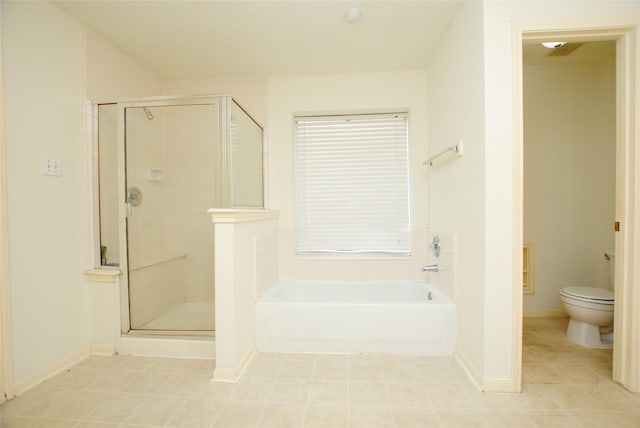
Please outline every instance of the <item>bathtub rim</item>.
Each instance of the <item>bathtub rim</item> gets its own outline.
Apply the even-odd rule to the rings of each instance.
[[[338,304],[359,305],[363,304],[372,305],[413,305],[411,304],[427,305],[448,304],[455,305],[455,302],[434,284],[422,281],[410,280],[387,280],[365,281],[326,280],[283,280],[272,284],[269,288],[260,298],[256,300],[256,304],[312,304],[317,305],[330,304]],[[342,301],[338,300],[328,301],[296,300],[285,300],[274,297],[274,294],[281,288],[287,285],[291,286],[294,284],[314,285],[319,286],[326,284],[375,284],[380,285],[405,284],[418,285],[426,288],[434,294],[434,300],[387,301]]]

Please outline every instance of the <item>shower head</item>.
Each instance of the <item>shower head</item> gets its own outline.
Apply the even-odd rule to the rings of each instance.
[[[153,120],[154,118],[153,114],[152,113],[148,107],[144,107],[143,110],[148,120]]]

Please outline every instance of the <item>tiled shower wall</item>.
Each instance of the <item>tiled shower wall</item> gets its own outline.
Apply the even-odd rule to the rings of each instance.
[[[163,201],[165,212],[165,227],[169,249],[174,252],[178,251],[187,255],[185,262],[184,295],[186,301],[214,301],[213,226],[206,210],[216,206],[217,172],[217,148],[219,144],[218,121],[218,104],[214,106],[205,105],[171,107],[168,111],[166,118],[164,149],[165,161],[165,192]]]

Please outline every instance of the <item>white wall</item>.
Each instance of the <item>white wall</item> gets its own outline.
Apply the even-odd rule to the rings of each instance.
[[[430,229],[435,233],[444,233],[457,237],[457,260],[455,290],[448,284],[444,290],[457,302],[459,321],[458,352],[476,375],[482,376],[484,369],[484,317],[487,309],[484,304],[485,282],[484,278],[485,246],[485,180],[484,97],[483,86],[482,5],[478,3],[467,3],[462,6],[433,56],[428,71],[429,95],[429,155],[437,154],[446,147],[464,140],[464,155],[429,171],[429,203]],[[442,248],[446,252],[452,249]]]
[[[87,99],[95,101],[111,101],[129,98],[162,95],[164,83],[157,75],[146,69],[138,62],[125,54],[93,31],[86,29],[86,62],[87,84],[86,93]]]
[[[82,273],[93,261],[92,223],[89,216],[90,160],[84,126],[86,97],[134,95],[134,88],[151,88],[155,83],[124,85],[133,69],[140,70],[131,60],[123,61],[123,55],[88,33],[86,29],[46,2],[1,2],[5,91],[6,155],[8,194],[10,281],[12,297],[14,377],[18,391],[43,377],[55,367],[86,352],[91,342],[89,292]],[[40,175],[41,156],[48,156],[61,161],[62,175],[58,177]],[[111,76],[112,85],[95,79],[99,74],[96,70]],[[100,53],[111,56],[111,61],[98,64]],[[156,85],[157,94],[161,93],[162,85]],[[121,75],[121,83],[113,83]]]
[[[268,97],[268,110],[269,170],[268,175],[270,208],[279,210],[280,275],[282,279],[354,280],[423,279],[427,276],[420,272],[420,267],[426,262],[427,192],[427,174],[421,163],[426,157],[427,125],[427,92],[425,71],[417,71],[313,76],[281,76],[269,78]],[[294,234],[294,161],[293,116],[297,113],[366,112],[386,109],[409,109],[409,136],[413,256],[406,258],[370,260],[324,260],[296,257]]]
[[[265,129],[267,125],[267,108],[268,86],[266,77],[230,77],[226,78],[215,78],[195,80],[173,80],[164,82],[167,95],[195,95],[200,94],[229,95],[256,121]],[[268,163],[269,139],[265,131],[264,140],[264,190],[265,206],[269,207],[269,188],[268,173],[269,167]]]
[[[106,102],[137,97],[162,95],[163,91],[163,81],[144,68],[137,62],[124,54],[94,32],[86,30],[86,99],[97,102]],[[108,248],[108,262],[118,262],[118,249],[117,170],[117,106],[103,106],[102,111],[100,131],[101,150],[100,159],[101,164],[112,165],[112,167],[102,168],[100,172],[102,181],[105,185],[101,190],[103,242]],[[88,147],[85,151],[87,166],[86,170],[87,208],[92,206],[92,171],[93,153]],[[93,237],[87,244],[89,249],[86,257],[88,266],[94,261],[94,242]],[[87,235],[92,235],[91,224]]]
[[[277,250],[277,213],[272,211],[232,211],[223,209],[217,211],[211,209],[211,217],[215,224],[216,304],[215,313],[216,335],[216,366],[213,376],[213,381],[236,382],[255,351],[256,322],[255,317],[255,302],[269,286],[277,280],[278,273]]]
[[[53,363],[87,346],[89,341],[87,293],[82,277],[84,257],[84,239],[82,226],[84,222],[83,189],[83,129],[85,82],[85,44],[84,29],[48,4],[31,2],[3,3],[2,27],[4,48],[8,201],[9,213],[9,248],[12,298],[15,382],[18,387],[32,376]],[[58,177],[40,175],[40,163],[42,155],[61,160],[62,175]]]
[[[231,95],[266,129],[265,166],[266,207],[279,210],[280,246],[280,279],[345,279],[349,280],[382,279],[423,279],[427,276],[419,271],[426,262],[427,192],[427,171],[420,163],[426,158],[427,129],[426,124],[426,76],[424,70],[403,72],[310,76],[272,76],[266,79],[256,78],[228,78],[187,81],[170,81],[166,83],[167,94],[226,93]],[[293,152],[293,114],[300,112],[346,112],[394,109],[408,108],[410,112],[410,161],[412,194],[413,244],[413,257],[400,260],[350,261],[302,261],[295,258],[293,235],[294,231]]]
[[[513,93],[514,63],[521,60],[513,57],[514,23],[529,23],[548,24],[548,28],[553,29],[561,19],[573,22],[578,26],[586,24],[606,26],[640,21],[640,2],[553,2],[553,13],[550,17],[549,6],[546,2],[484,2],[485,85],[486,199],[485,297],[486,316],[485,321],[485,378],[510,378],[512,374],[512,323],[514,283],[512,279],[521,274],[513,271],[514,255],[521,250],[513,245],[515,222],[513,210],[514,180],[513,157],[514,132],[513,127]]]
[[[267,120],[267,77],[230,77],[228,78],[215,78],[195,80],[171,80],[165,82],[165,91],[167,95],[195,95],[202,94],[225,95],[230,95],[259,123],[265,127]]]
[[[86,29],[86,99],[103,102],[137,97],[163,95],[163,81],[92,31]],[[101,352],[112,352],[117,338],[120,333],[120,282],[117,280],[105,282],[88,282],[89,298],[88,304],[90,317],[91,333],[90,341],[93,347]],[[85,144],[85,215],[86,219],[85,234],[85,268],[92,268],[96,257],[98,239],[93,232],[93,219],[99,214],[93,212],[94,193],[92,188],[94,152]],[[112,203],[117,197],[117,190],[114,186],[111,191]],[[110,136],[110,144],[117,144],[114,130]],[[109,224],[117,228],[117,218]],[[92,135],[87,135],[85,143],[90,140]],[[110,178],[116,180],[115,173]],[[117,230],[112,232],[117,236]],[[117,248],[111,250],[118,252]]]
[[[535,251],[535,264],[533,268],[536,294],[524,296],[524,314],[562,309],[558,296],[561,287],[578,285],[609,288],[607,265],[603,252],[614,249],[614,233],[612,229],[615,211],[615,64],[613,57],[602,63],[551,65],[529,65],[524,67],[524,243],[533,243]]]

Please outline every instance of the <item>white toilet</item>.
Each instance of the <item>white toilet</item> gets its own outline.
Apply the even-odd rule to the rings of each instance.
[[[566,334],[567,339],[574,343],[590,348],[611,348],[613,341],[614,291],[594,287],[574,286],[563,288],[560,292],[560,298],[565,310],[570,317],[569,325]],[[613,252],[606,252],[605,257],[608,262],[609,279],[611,290],[615,288],[614,274],[615,260]]]

